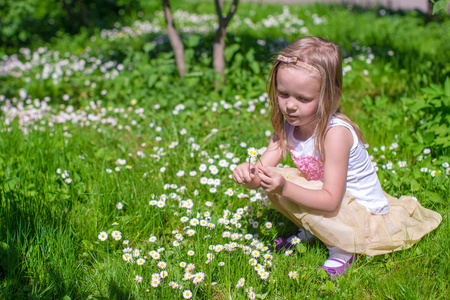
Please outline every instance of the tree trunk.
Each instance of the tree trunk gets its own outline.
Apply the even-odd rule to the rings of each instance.
[[[220,26],[219,27],[216,32],[215,37],[213,48],[213,68],[221,75],[222,79],[222,84],[225,83],[225,77],[224,73],[225,67],[225,60],[224,56],[225,44],[226,29]]]
[[[78,3],[80,7],[80,10],[81,18],[85,27],[89,27],[89,19],[87,15],[87,11],[85,3],[81,0],[77,0]]]
[[[225,77],[224,73],[225,67],[225,60],[224,56],[225,46],[226,28],[228,24],[235,12],[238,4],[238,0],[234,0],[226,17],[224,18],[222,14],[222,0],[215,0],[216,10],[218,16],[219,22],[219,27],[216,32],[213,49],[213,66],[216,71],[221,75],[222,79],[222,84],[225,83]],[[216,89],[217,87],[217,81],[216,83]]]
[[[67,13],[70,19],[73,24],[76,24],[78,19],[75,14],[72,7],[70,5],[69,6],[65,0],[63,0],[63,7],[64,9]]]
[[[183,76],[185,71],[184,52],[184,47],[180,37],[174,25],[173,21],[173,17],[171,12],[169,0],[162,0],[167,26],[168,35],[170,43],[174,52],[175,59],[179,75]]]

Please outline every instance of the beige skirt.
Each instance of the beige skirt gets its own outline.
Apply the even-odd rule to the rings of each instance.
[[[338,212],[333,215],[319,213],[306,209],[298,204],[278,195],[268,196],[272,203],[277,202],[291,215],[291,219],[297,221],[296,225],[309,231],[327,245],[337,247],[348,252],[364,254],[372,256],[407,249],[417,242],[426,234],[437,228],[442,219],[440,214],[421,206],[419,202],[408,196],[402,196],[398,199],[385,193],[390,205],[389,213],[382,215],[372,214],[348,192],[346,192]],[[285,179],[306,188],[313,189],[321,189],[323,183],[319,181],[307,181],[296,168],[270,168],[283,175]]]

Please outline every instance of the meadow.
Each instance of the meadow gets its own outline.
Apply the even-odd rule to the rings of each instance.
[[[450,92],[450,35],[450,20],[445,16],[431,22],[418,12],[396,12],[381,8],[366,10],[356,7],[316,4],[289,6],[241,3],[228,28],[226,82],[215,90],[214,83],[217,77],[212,67],[212,44],[217,17],[211,1],[181,1],[174,6],[176,23],[185,43],[186,75],[180,79],[165,30],[164,14],[156,5],[117,21],[112,28],[99,28],[93,31],[83,30],[75,35],[61,34],[49,41],[15,49],[1,48],[0,79],[0,298],[7,299],[338,299],[449,299],[449,270]],[[246,190],[229,178],[233,168],[248,159],[248,148],[253,147],[262,155],[272,133],[270,122],[266,80],[276,51],[294,39],[309,35],[316,35],[333,40],[342,48],[344,80],[342,111],[358,124],[366,135],[368,147],[384,190],[394,196],[413,195],[425,207],[439,212],[443,217],[442,224],[410,249],[373,257],[361,256],[344,276],[331,280],[318,268],[327,257],[326,247],[318,241],[311,244],[298,244],[294,251],[275,252],[273,239],[297,232],[297,228],[279,213],[269,208],[264,192]],[[279,166],[295,166],[290,158],[285,158]]]

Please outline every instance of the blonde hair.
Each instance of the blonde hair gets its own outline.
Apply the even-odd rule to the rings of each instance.
[[[346,116],[339,111],[339,107],[342,95],[342,59],[338,47],[333,43],[327,40],[317,37],[303,37],[291,43],[283,50],[278,54],[288,57],[295,57],[299,61],[312,66],[320,72],[320,78],[316,77],[321,83],[319,101],[316,112],[314,136],[315,142],[316,155],[325,162],[324,143],[325,137],[331,118],[336,117],[348,123],[352,126],[356,133],[360,142],[365,143],[365,138],[360,128]],[[283,67],[291,67],[289,64],[282,61],[275,61],[267,82],[268,88],[268,93],[271,105],[271,121],[274,131],[280,139],[277,141],[285,154],[287,147],[287,138],[284,129],[284,118],[279,108],[277,93],[277,78],[278,70]],[[315,76],[311,71],[311,76]]]

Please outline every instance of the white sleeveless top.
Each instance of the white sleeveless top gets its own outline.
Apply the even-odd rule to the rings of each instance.
[[[389,212],[389,203],[384,195],[378,178],[376,172],[373,167],[367,151],[364,146],[359,140],[352,126],[344,121],[337,118],[333,118],[330,123],[329,128],[336,126],[343,126],[351,131],[353,139],[353,143],[349,155],[349,161],[347,175],[346,189],[354,196],[356,201],[366,207],[367,210],[375,214],[385,214]],[[304,141],[297,140],[294,136],[294,129],[296,128],[285,121],[284,126],[287,138],[287,144],[291,151],[291,155],[298,158],[306,156],[311,156],[318,158],[314,150],[314,135]]]

